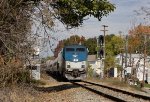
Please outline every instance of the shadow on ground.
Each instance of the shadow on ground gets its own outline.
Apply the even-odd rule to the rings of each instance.
[[[58,81],[59,82],[70,82],[68,80],[61,75],[57,73],[58,74],[54,73],[49,72],[51,71],[46,71],[47,75],[52,77],[54,79]]]
[[[78,88],[78,86],[71,84],[64,84],[62,85],[55,86],[47,87],[35,87],[34,86],[35,90],[45,92],[57,92],[69,89],[74,88]]]

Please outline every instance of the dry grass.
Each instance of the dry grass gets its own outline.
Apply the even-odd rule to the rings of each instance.
[[[48,79],[48,77],[44,74],[42,72],[42,76],[41,80],[31,80],[30,83],[24,83],[16,84],[12,84],[6,87],[1,87],[0,90],[0,102],[45,102],[45,100],[52,100],[52,97],[49,97],[48,98],[49,94],[47,93],[46,93],[39,91],[35,89],[35,86],[45,86],[43,85],[47,84],[43,78],[43,76],[45,80],[45,78]],[[53,93],[51,93],[52,96],[53,96]],[[46,102],[50,102],[52,101],[48,101]],[[46,96],[47,98],[47,99],[45,98]]]
[[[34,98],[34,96],[33,95],[37,93],[36,91],[29,87],[21,86],[11,86],[13,87],[9,87],[1,88],[0,91],[0,97],[1,95],[0,100],[3,102],[33,102]]]
[[[135,90],[140,91],[138,90],[140,89],[135,86],[131,86],[123,81],[122,81],[118,78],[107,78],[103,79],[95,78],[89,78],[85,80],[90,80],[94,82],[98,82],[98,83],[110,86],[122,89],[125,89],[130,91],[134,91]]]

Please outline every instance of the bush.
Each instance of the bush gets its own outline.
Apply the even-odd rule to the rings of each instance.
[[[29,71],[25,70],[25,71],[18,73],[17,74],[18,80],[17,78],[17,83],[23,83],[21,82],[26,83],[30,83],[31,80]]]
[[[90,65],[88,68],[88,74],[87,72],[88,77],[91,77],[89,78],[93,77],[93,70]]]

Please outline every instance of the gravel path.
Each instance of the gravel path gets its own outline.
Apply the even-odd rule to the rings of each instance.
[[[73,83],[67,82],[59,82],[55,80],[55,79],[51,77],[47,77],[46,80],[46,84],[43,88],[43,86],[39,88],[38,87],[38,91],[40,91],[44,93],[43,95],[45,95],[44,98],[45,96],[45,101],[46,102],[112,102],[112,101],[101,96],[95,94],[89,91],[87,91],[87,90],[72,84]],[[46,97],[50,97],[48,98],[46,98]]]

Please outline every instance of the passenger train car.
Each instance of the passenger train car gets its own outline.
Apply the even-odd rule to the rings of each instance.
[[[70,46],[65,46],[60,52],[58,55],[58,57],[54,60],[49,61],[46,63],[47,65],[48,70],[55,73],[60,73],[61,75],[69,80],[80,80],[86,78],[87,66],[87,62],[88,50],[85,46],[81,45],[68,45]]]

